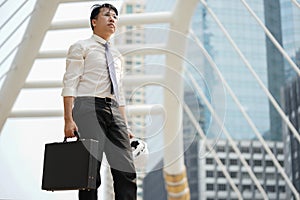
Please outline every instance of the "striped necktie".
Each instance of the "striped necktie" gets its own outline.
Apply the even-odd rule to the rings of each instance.
[[[112,86],[111,87],[111,94],[114,94],[117,101],[117,102],[119,101],[118,86],[116,77],[116,73],[114,64],[113,57],[109,49],[109,47],[108,43],[106,43],[104,44],[105,48],[105,53],[107,65],[108,67],[109,75],[111,82]]]

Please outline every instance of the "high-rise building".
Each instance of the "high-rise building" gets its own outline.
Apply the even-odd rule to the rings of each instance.
[[[300,146],[299,142],[286,126],[284,124],[283,135],[285,146],[285,160],[286,164],[285,166],[285,170],[287,174],[290,178],[295,186],[299,193],[300,191],[300,165],[299,167],[300,159]],[[300,77],[296,77],[287,84],[283,90],[283,97],[285,112],[291,122],[297,130],[300,130]],[[292,195],[290,191],[287,191],[287,199],[292,199]]]
[[[299,8],[290,1],[288,0],[280,0],[281,12],[282,36],[284,49],[297,65],[299,69],[300,63],[300,26],[298,25],[300,21],[300,15]],[[295,72],[287,62],[285,60],[285,78],[288,79],[293,79],[293,77],[297,76]]]
[[[267,135],[273,134],[270,130],[270,119],[271,119],[268,99],[242,60],[238,55],[221,30],[213,18],[207,11],[205,7],[201,5],[196,14],[200,18],[198,27],[199,33],[197,33],[205,48],[213,59],[221,73],[240,101],[243,106],[243,109],[247,112],[258,129],[260,133]],[[262,81],[265,86],[270,87],[268,73],[268,57],[274,57],[274,53],[267,48],[265,35],[261,28],[240,1],[236,2],[228,0],[218,2],[214,1],[208,0],[207,5],[213,11],[224,26]],[[255,139],[255,135],[239,110],[237,106],[228,94],[226,97],[226,117],[224,118],[225,126],[234,139]],[[265,21],[265,17],[267,10],[262,0],[246,1],[263,23]],[[204,68],[211,68],[210,64],[206,64]],[[215,135],[208,132],[208,138]],[[269,19],[274,13],[268,13]],[[270,22],[270,26],[274,25],[278,26],[276,23],[272,24]],[[209,91],[206,93],[213,93],[213,91]],[[277,135],[281,133],[273,133]]]
[[[245,140],[237,142],[238,147],[267,194],[270,200],[286,200],[286,192],[285,183],[272,161],[270,156],[265,151],[259,141],[253,140]],[[223,200],[232,199],[230,200],[238,199],[236,194],[231,187],[217,163],[215,161],[211,153],[206,148],[202,148],[202,155],[207,154],[204,158],[200,160],[200,166],[199,171],[200,177],[199,184],[200,182],[201,200]],[[215,145],[214,150],[215,149],[220,159],[225,166],[228,172],[241,193],[244,199],[253,200],[251,199],[262,200],[263,198],[250,176],[227,140],[221,140],[217,143],[213,140],[205,141],[213,145]],[[284,164],[284,154],[283,150],[284,146],[282,142],[270,141],[267,143],[270,148],[281,165],[282,167]],[[200,146],[204,145],[202,142]]]
[[[294,4],[290,1],[286,0],[280,0],[281,10],[281,15],[283,46],[285,50],[299,68],[300,66],[300,26],[299,28],[300,15],[299,8]],[[286,115],[299,133],[300,131],[300,81],[299,77],[292,68],[289,63],[285,59],[285,78],[287,81],[285,85],[282,90],[282,98],[284,110]],[[299,165],[300,161],[300,146],[299,142],[290,131],[284,123],[283,128],[283,140],[285,144],[285,162],[287,163],[285,166],[285,170],[287,174],[292,181],[294,185],[298,192],[300,192],[300,169]],[[287,190],[287,199],[293,199],[293,196],[290,191]]]
[[[285,80],[283,75],[284,73],[284,67],[283,56],[268,37],[266,37],[266,48],[267,62],[268,84],[269,90],[277,102],[280,103],[281,98],[280,97],[280,90]],[[264,8],[265,24],[266,26],[281,46],[282,44],[282,38],[281,17],[281,13],[280,4],[279,0],[272,1],[264,1]],[[274,140],[281,141],[282,137],[282,130],[281,121],[282,121],[280,116],[272,104],[269,102],[270,127],[269,133],[264,136],[269,140]]]

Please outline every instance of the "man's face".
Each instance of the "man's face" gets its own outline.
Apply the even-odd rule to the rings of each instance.
[[[101,36],[108,37],[114,33],[116,29],[117,17],[115,12],[111,9],[104,7],[103,9],[102,7],[96,19],[93,19],[92,21],[94,28],[94,32],[99,35]]]

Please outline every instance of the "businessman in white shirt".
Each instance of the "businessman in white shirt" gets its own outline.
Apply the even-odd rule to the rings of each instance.
[[[62,94],[64,101],[65,138],[75,137],[74,131],[78,131],[81,138],[85,138],[98,140],[100,145],[98,158],[97,181],[97,188],[101,185],[100,170],[103,152],[104,152],[111,167],[111,171],[114,183],[115,200],[136,200],[136,174],[132,156],[131,148],[129,139],[132,135],[128,128],[125,111],[125,100],[123,92],[122,81],[123,72],[122,65],[122,58],[119,52],[110,44],[109,39],[116,29],[118,14],[117,9],[110,4],[97,4],[93,6],[90,18],[90,22],[93,33],[90,39],[81,40],[72,45],[69,49],[66,62],[66,71],[64,76]],[[79,200],[97,200],[97,189],[93,190],[79,190]]]

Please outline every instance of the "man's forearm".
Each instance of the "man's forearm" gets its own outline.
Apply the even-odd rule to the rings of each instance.
[[[74,97],[70,96],[65,96],[63,100],[64,102],[64,117],[65,121],[68,120],[73,120],[72,114],[72,110],[74,99]]]
[[[74,137],[74,131],[78,131],[78,129],[73,119],[72,112],[73,105],[74,99],[74,97],[68,96],[66,97],[64,97],[64,112],[65,126],[64,130],[65,134],[65,137]]]
[[[123,117],[126,124],[128,126],[127,118],[126,115],[126,111],[125,106],[119,106],[119,108],[120,112]]]
[[[133,138],[134,137],[134,133],[133,135],[131,128],[129,127],[126,115],[126,111],[125,106],[120,106],[119,108],[120,112],[123,117],[127,127],[127,130],[129,138]]]

